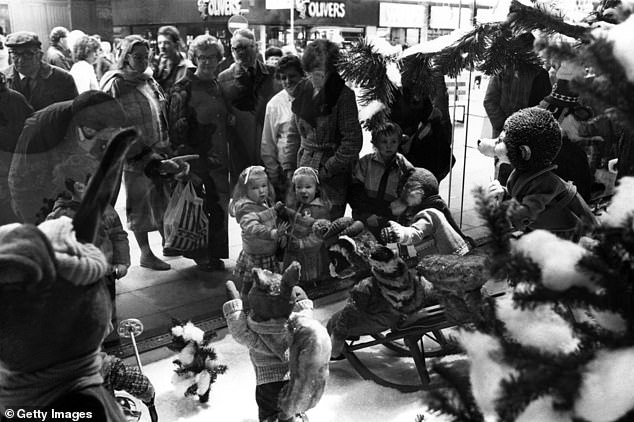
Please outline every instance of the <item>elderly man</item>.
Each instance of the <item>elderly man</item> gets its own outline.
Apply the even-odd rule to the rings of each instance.
[[[233,56],[235,62],[220,74],[218,78],[223,94],[230,106],[230,111],[235,117],[235,123],[229,132],[229,139],[231,163],[231,184],[235,184],[240,173],[246,167],[260,163],[260,145],[266,105],[273,95],[280,91],[281,87],[275,80],[273,73],[261,62],[256,60],[257,53],[254,33],[248,29],[239,29],[233,35],[231,42],[231,48]]]
[[[61,68],[69,72],[73,64],[72,54],[68,45],[68,30],[64,27],[59,26],[52,29],[49,36],[50,45],[43,59],[50,64]]]
[[[76,97],[78,93],[72,76],[66,71],[42,61],[41,43],[35,33],[24,31],[9,34],[6,42],[13,64],[2,71],[7,76],[7,87],[22,93],[29,103],[36,111],[56,102],[71,100]]]

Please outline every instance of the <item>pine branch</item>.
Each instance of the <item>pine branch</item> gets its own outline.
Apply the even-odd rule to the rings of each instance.
[[[338,68],[343,78],[354,83],[364,90],[359,99],[362,105],[366,105],[376,99],[384,104],[391,104],[394,98],[395,91],[398,89],[387,76],[387,64],[391,62],[396,62],[396,56],[386,57],[377,52],[373,46],[363,39],[343,57],[338,65]]]
[[[414,92],[422,92],[427,93],[430,97],[434,97],[438,91],[438,87],[435,81],[435,75],[436,71],[432,69],[432,63],[430,55],[416,54],[417,55],[408,56],[401,60],[401,65],[402,81],[410,86]]]
[[[552,13],[546,9],[545,5],[537,3],[532,7],[521,3],[517,0],[513,0],[509,9],[509,17],[507,22],[515,29],[526,31],[531,31],[535,29],[539,29],[550,34],[558,33],[578,39],[588,39],[590,30],[588,26],[577,25],[566,23],[561,13]]]
[[[457,77],[464,69],[473,68],[482,61],[490,43],[490,39],[493,35],[498,33],[500,24],[484,24],[476,26],[473,30],[464,35],[452,45],[442,50],[433,57],[434,67],[438,68],[440,72],[452,78]]]
[[[507,204],[503,203],[499,204],[497,200],[487,194],[484,187],[480,186],[472,190],[475,200],[476,209],[481,217],[485,222],[489,230],[491,237],[490,247],[494,261],[491,270],[492,275],[496,274],[496,267],[500,267],[508,257],[510,249],[509,236],[512,229],[509,221],[506,215]]]
[[[453,422],[483,422],[484,419],[476,403],[470,387],[470,383],[460,371],[445,365],[436,364],[432,367],[437,374],[450,385],[450,390],[432,390],[426,394],[426,404],[434,413],[451,416]]]

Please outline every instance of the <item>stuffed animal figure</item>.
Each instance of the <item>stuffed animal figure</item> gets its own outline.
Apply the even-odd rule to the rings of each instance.
[[[340,359],[347,338],[380,333],[391,328],[396,328],[425,315],[424,311],[425,307],[439,302],[447,307],[447,319],[457,322],[462,322],[469,318],[480,298],[479,291],[488,279],[488,269],[485,256],[471,255],[464,256],[452,255],[430,255],[423,258],[415,271],[409,269],[405,261],[392,249],[382,245],[376,245],[369,257],[371,275],[362,280],[351,289],[349,298],[343,309],[332,315],[327,325],[332,344],[332,358],[336,360]]]
[[[112,306],[104,279],[108,266],[104,256],[91,242],[105,205],[112,200],[121,176],[125,154],[136,137],[136,131],[128,129],[118,132],[110,142],[74,219],[63,217],[43,223],[38,227],[32,225],[15,223],[0,227],[0,331],[0,412],[4,413],[7,408],[20,408],[28,405],[41,410],[72,411],[91,410],[94,421],[123,422],[124,418],[114,399],[103,386],[99,350],[110,323]]]
[[[227,367],[216,363],[217,355],[212,346],[211,340],[217,336],[216,331],[205,332],[190,322],[183,324],[175,319],[171,330],[172,340],[168,346],[169,350],[177,351],[178,355],[173,362],[176,366],[172,381],[174,385],[185,387],[184,396],[197,396],[201,404],[208,402],[212,383],[216,381],[218,375],[226,372]]]
[[[535,107],[521,110],[510,116],[505,122],[503,132],[495,148],[496,155],[506,156],[514,168],[504,188],[498,181],[493,181],[489,187],[489,193],[501,199],[513,198],[514,201],[509,208],[508,216],[513,226],[520,231],[539,229],[545,229],[565,237],[572,237],[579,233],[580,222],[588,226],[595,226],[596,220],[589,208],[572,183],[565,182],[552,171],[557,167],[552,163],[559,151],[562,141],[561,129],[557,121],[549,111]]]
[[[341,217],[332,222],[325,220],[317,220],[313,225],[313,232],[319,237],[323,239],[325,244],[328,248],[328,253],[330,264],[330,273],[333,278],[344,279],[353,277],[358,280],[370,275],[370,267],[368,262],[371,250],[376,246],[377,242],[373,234],[365,228],[361,221],[356,221],[349,217]]]
[[[312,319],[312,302],[298,285],[300,278],[300,263],[292,262],[282,275],[259,269],[253,269],[255,281],[248,294],[249,314],[245,312],[240,295],[232,281],[226,282],[228,300],[223,306],[223,311],[228,324],[229,331],[236,341],[247,347],[256,374],[256,399],[259,411],[259,421],[299,422],[308,420],[304,412],[316,405],[322,396],[329,372],[328,363],[331,351],[330,340],[325,328],[318,322]]]

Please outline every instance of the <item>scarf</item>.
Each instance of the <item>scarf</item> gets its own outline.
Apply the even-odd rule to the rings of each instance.
[[[316,123],[317,117],[327,115],[331,113],[338,100],[342,90],[345,86],[345,82],[338,73],[333,73],[327,79],[323,89],[315,96],[313,94],[313,88],[312,84],[309,80],[305,80],[298,85],[294,93],[295,98],[292,104],[292,112],[307,122],[313,127],[316,127]]]
[[[44,407],[67,394],[93,386],[97,386],[103,384],[103,379],[100,374],[101,360],[97,350],[87,355],[32,373],[24,373],[6,368],[0,362],[0,413],[9,408],[15,408],[28,406],[33,407]]]

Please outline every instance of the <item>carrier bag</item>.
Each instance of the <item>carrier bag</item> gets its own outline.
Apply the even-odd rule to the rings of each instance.
[[[172,248],[181,251],[191,251],[206,247],[207,241],[208,219],[203,206],[203,199],[198,196],[191,182],[177,184],[171,196],[164,217],[164,224],[165,248]]]

